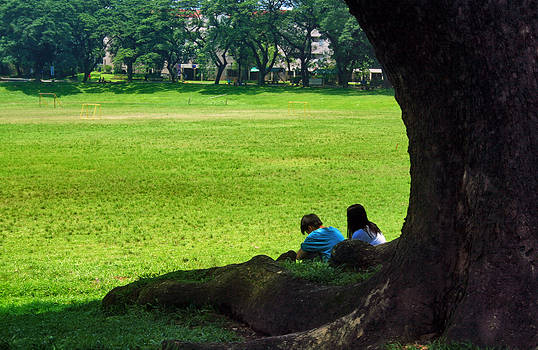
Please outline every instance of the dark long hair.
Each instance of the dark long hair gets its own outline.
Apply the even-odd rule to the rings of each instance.
[[[351,239],[354,232],[363,228],[367,234],[373,239],[381,232],[375,223],[369,221],[365,210],[363,206],[359,204],[355,204],[347,207],[347,238]]]
[[[316,229],[323,225],[322,221],[319,218],[316,214],[307,214],[309,215],[304,215],[301,220],[301,232],[303,235],[307,231],[309,226],[310,226]]]

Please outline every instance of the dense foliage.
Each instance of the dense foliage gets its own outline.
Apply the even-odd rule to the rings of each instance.
[[[173,82],[178,75],[177,68],[180,63],[195,62],[214,68],[217,84],[231,57],[237,63],[238,81],[244,80],[250,68],[254,66],[259,70],[258,82],[263,85],[265,75],[271,71],[278,62],[290,68],[290,62],[297,61],[300,65],[302,84],[308,86],[310,71],[315,68],[337,69],[339,83],[346,86],[353,68],[372,66],[374,60],[372,50],[362,31],[341,0],[194,0],[107,0],[50,0],[36,1],[0,0],[0,69],[5,72],[10,67],[17,76],[32,76],[38,79],[71,75],[83,71],[85,80],[102,60],[106,50],[111,53],[119,71],[123,63],[130,81],[135,70],[158,71],[166,66]],[[330,41],[331,59],[325,62],[313,62],[313,34],[316,30]]]
[[[98,0],[90,1],[68,1],[48,0],[40,1],[32,0],[23,2],[15,0],[2,0],[0,4],[0,61],[12,64],[18,75],[32,75],[39,78],[45,75],[64,75],[78,71],[86,72],[91,71],[104,54],[103,39],[105,35],[100,25],[102,20],[99,15],[105,6],[104,2]],[[51,66],[56,68],[52,72]]]

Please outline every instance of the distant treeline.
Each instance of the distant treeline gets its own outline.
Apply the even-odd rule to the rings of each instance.
[[[0,0],[0,74],[36,77],[63,77],[83,72],[85,78],[102,63],[106,50],[113,56],[116,73],[124,66],[130,81],[135,70],[159,71],[166,65],[172,80],[176,80],[179,63],[197,62],[203,69],[211,70],[217,83],[232,57],[239,82],[247,79],[249,68],[256,67],[259,71],[259,84],[263,84],[265,75],[277,64],[290,70],[292,63],[298,63],[302,83],[307,86],[311,69],[315,68],[336,73],[340,85],[347,85],[354,68],[366,68],[376,64],[371,45],[342,0],[304,0],[292,1],[270,0],[203,0],[197,1],[173,0]],[[329,50],[322,58],[314,56],[313,50],[319,38],[327,41]]]

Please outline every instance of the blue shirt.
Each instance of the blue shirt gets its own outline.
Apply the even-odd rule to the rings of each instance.
[[[352,239],[357,239],[365,242],[370,244],[374,246],[379,244],[386,243],[386,239],[382,233],[378,233],[372,239],[364,229],[360,229],[356,231],[352,234]]]
[[[341,232],[337,229],[333,227],[323,227],[311,232],[304,241],[301,245],[301,250],[308,252],[318,252],[322,255],[322,259],[326,261],[330,258],[332,248],[338,243],[345,239]]]

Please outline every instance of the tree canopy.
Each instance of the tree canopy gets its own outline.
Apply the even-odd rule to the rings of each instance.
[[[335,67],[337,71],[339,84],[346,87],[351,78],[352,72],[354,68],[359,68],[366,69],[377,63],[373,50],[365,34],[362,30],[354,17],[350,15],[347,5],[342,0],[318,0],[318,4],[324,16],[320,18],[319,30],[323,35],[329,39],[332,56],[335,62]],[[340,20],[333,20],[338,17]]]
[[[63,0],[24,1],[2,0],[0,4],[0,62],[11,65],[18,75],[33,75],[38,78],[48,75],[49,66],[54,66],[56,75],[65,75],[83,72],[85,78],[101,62],[106,50],[112,54],[116,65],[125,65],[130,81],[135,69],[151,69],[159,71],[166,66],[173,81],[178,75],[177,68],[180,63],[201,63],[215,68],[217,84],[224,70],[232,60],[236,62],[243,80],[246,71],[254,66],[259,70],[258,82],[263,85],[265,76],[277,64],[290,66],[291,62],[297,60],[303,83],[307,87],[310,73],[315,68],[338,68],[340,85],[346,85],[354,68],[367,68],[374,62],[371,47],[341,0],[210,0],[108,0],[69,1]],[[329,60],[322,62],[313,58],[313,35],[317,32],[330,42]]]

